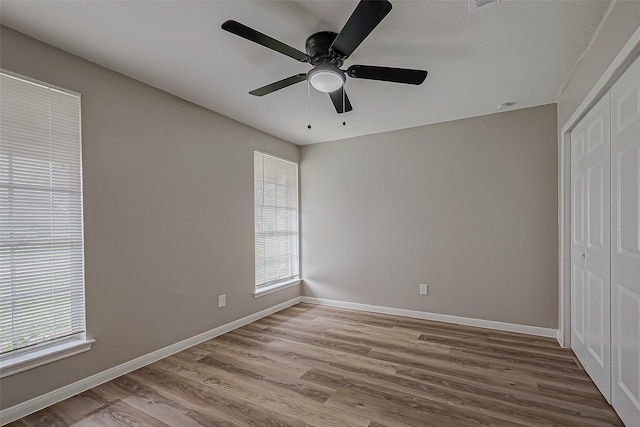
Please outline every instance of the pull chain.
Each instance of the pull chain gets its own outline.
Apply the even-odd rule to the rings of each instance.
[[[308,80],[307,81],[307,90],[308,110],[308,123],[307,128],[310,130],[312,128],[311,123],[311,110],[310,91],[310,84]]]
[[[346,102],[346,92],[343,84],[342,91],[343,111],[343,114],[347,113],[346,112],[346,106],[345,108]],[[346,126],[346,121],[343,121],[343,126]]]

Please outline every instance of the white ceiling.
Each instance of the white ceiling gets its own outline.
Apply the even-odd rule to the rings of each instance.
[[[248,91],[292,75],[308,71],[310,66],[221,30],[220,26],[226,19],[234,19],[303,51],[306,38],[312,33],[324,30],[339,32],[357,4],[355,0],[339,1],[29,1],[1,0],[0,5],[1,22],[14,29],[286,140],[299,144],[315,143],[493,113],[499,103],[515,100],[517,109],[556,102],[558,94],[585,50],[610,0],[585,0],[509,1],[469,14],[467,0],[427,1],[392,1],[393,10],[352,55],[343,68],[353,64],[377,65],[427,69],[430,74],[421,86],[349,79],[345,86],[354,108],[349,114],[337,115],[326,93],[311,92],[311,130],[307,129],[308,113],[307,84],[301,83],[263,97],[250,96]]]

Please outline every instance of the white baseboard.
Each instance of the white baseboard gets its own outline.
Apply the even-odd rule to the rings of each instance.
[[[362,304],[335,300],[324,299],[306,296],[301,298],[303,302],[314,304],[365,311],[429,320],[458,324],[491,329],[553,338],[557,338],[557,329],[539,327],[472,318],[419,311],[380,306]]]
[[[40,396],[0,411],[0,425],[4,425],[47,407],[68,398],[152,363],[193,346],[253,322],[274,313],[301,302],[301,297],[297,297],[290,300],[234,321],[155,351],[60,388]]]
[[[559,330],[558,328],[556,337],[559,344],[562,348],[570,348],[564,344],[564,338],[560,329]]]

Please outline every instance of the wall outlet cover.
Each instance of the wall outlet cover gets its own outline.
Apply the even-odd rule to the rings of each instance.
[[[218,307],[220,308],[225,306],[226,304],[226,295],[224,294],[218,296]]]
[[[427,295],[428,293],[428,284],[420,284],[420,289],[419,291],[421,295]]]

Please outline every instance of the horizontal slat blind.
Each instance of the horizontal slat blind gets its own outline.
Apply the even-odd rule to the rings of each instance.
[[[277,282],[299,277],[298,213],[298,168],[297,164],[255,151],[254,156],[255,256],[255,271],[256,289]]]
[[[76,95],[0,72],[0,353],[6,353],[45,342],[82,333],[85,327],[81,169],[80,97]]]

